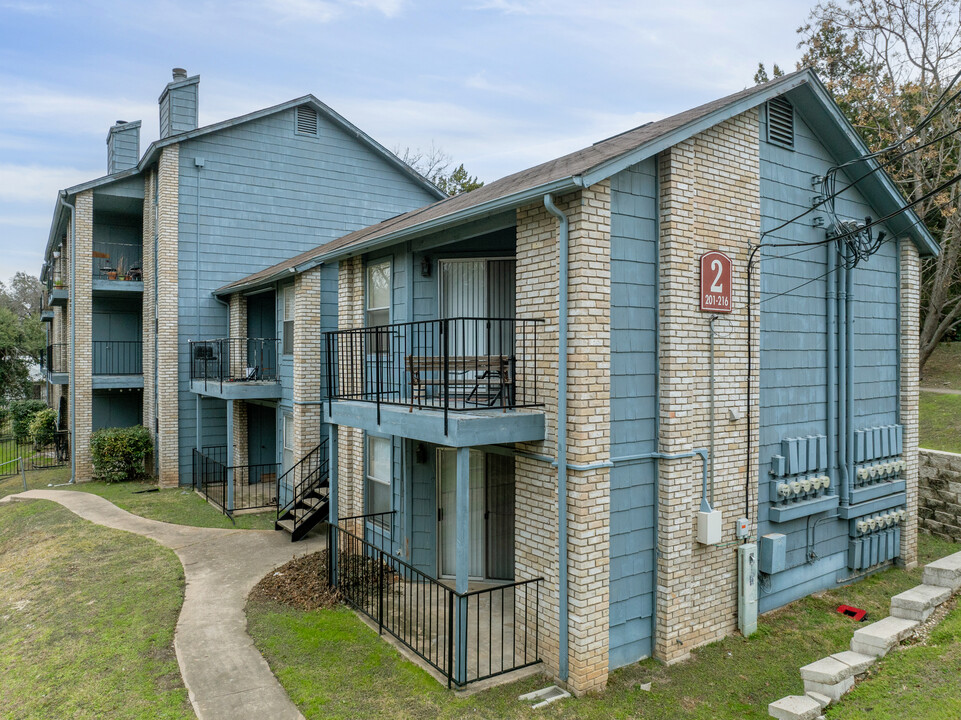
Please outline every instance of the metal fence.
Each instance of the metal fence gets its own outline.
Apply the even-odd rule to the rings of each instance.
[[[458,593],[447,584],[428,575],[392,555],[390,539],[394,512],[342,518],[338,525],[328,524],[328,547],[335,550],[329,553],[328,576],[346,602],[376,623],[380,633],[388,632],[446,678],[449,686],[461,686],[540,663],[539,626],[541,578],[500,584],[465,593]]]
[[[65,431],[57,431],[52,442],[39,446],[31,440],[18,441],[15,437],[11,436],[0,438],[0,462],[3,466],[0,470],[0,477],[4,477],[18,473],[20,470],[16,463],[9,462],[21,457],[23,461],[23,469],[27,471],[57,467],[65,465],[70,462],[69,443],[69,433]]]
[[[249,465],[227,465],[226,446],[206,446],[202,450],[192,449],[192,467],[194,488],[202,493],[208,501],[217,506],[228,516],[239,510],[265,509],[277,507],[277,480],[281,465],[276,463]]]
[[[47,372],[54,373],[64,373],[68,372],[68,359],[67,344],[62,343],[48,345],[43,360],[42,365]]]
[[[445,413],[445,427],[448,412],[495,408],[506,409],[543,406],[538,394],[537,375],[545,369],[539,366],[541,320],[505,318],[450,318],[325,332],[326,370],[330,400],[348,400],[375,403],[378,407],[378,423],[381,405],[400,405],[411,408],[441,409]]]
[[[193,341],[189,342],[190,362],[190,381],[204,381],[205,389],[208,383],[216,383],[220,384],[234,382],[278,382],[278,370],[279,340],[275,338],[222,338],[205,341]]]

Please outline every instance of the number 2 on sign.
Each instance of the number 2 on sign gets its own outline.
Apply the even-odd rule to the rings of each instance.
[[[719,258],[714,258],[711,262],[711,270],[715,273],[715,277],[710,289],[711,292],[722,293],[724,292],[721,280],[723,272],[723,266]]]

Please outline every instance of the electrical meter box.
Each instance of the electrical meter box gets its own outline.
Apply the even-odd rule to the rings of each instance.
[[[721,541],[722,525],[722,513],[718,510],[698,511],[697,524],[697,541],[702,544],[709,545],[717,544]]]
[[[775,574],[784,570],[786,565],[786,550],[787,540],[786,535],[778,533],[765,534],[759,538],[759,571],[766,574]]]

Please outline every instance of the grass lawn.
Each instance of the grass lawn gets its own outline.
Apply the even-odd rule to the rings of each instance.
[[[961,395],[948,395],[920,392],[919,425],[920,447],[956,453],[961,453]]]
[[[920,384],[925,387],[954,389],[961,391],[961,341],[951,343],[941,343],[932,354],[925,365]]]
[[[896,569],[876,574],[854,585],[808,597],[760,618],[758,633],[749,639],[734,636],[696,651],[691,661],[668,667],[650,659],[612,673],[605,693],[557,702],[536,712],[515,700],[519,694],[548,685],[543,675],[461,698],[449,692],[418,667],[405,660],[346,608],[306,612],[267,602],[248,602],[248,630],[288,693],[307,718],[401,717],[406,718],[523,718],[527,717],[684,719],[767,719],[767,704],[787,694],[804,694],[798,667],[846,648],[857,624],[834,611],[841,602],[866,609],[873,621],[887,616],[891,596],[920,583],[921,567],[911,571]],[[920,564],[960,550],[960,546],[922,535]],[[872,719],[906,717],[903,712],[871,715]],[[901,691],[894,685],[890,686],[892,709]],[[652,681],[652,692],[641,691],[639,685]],[[946,715],[909,715],[913,718],[940,718]]]
[[[165,489],[154,492],[140,492],[145,490],[156,489],[156,484],[140,483],[118,483],[84,482],[55,489],[88,492],[102,496],[126,511],[143,517],[176,524],[204,527],[274,530],[275,511],[235,516],[233,523],[217,509],[205,501],[191,489],[183,488]],[[68,482],[71,469],[65,467],[50,470],[34,471],[26,473],[28,489],[45,489],[50,485]],[[23,491],[20,474],[0,480],[0,497]]]
[[[961,606],[952,611],[932,632],[926,644],[907,647],[882,659],[873,670],[871,680],[860,684],[838,706],[827,713],[827,717],[846,720],[877,720],[881,718],[914,718],[928,720],[954,720],[961,717],[961,692],[958,687],[961,674]]]
[[[174,553],[144,538],[87,523],[53,502],[36,501],[0,507],[0,717],[45,720],[52,718],[97,719],[194,718],[173,649],[174,628],[183,601],[184,579],[182,567]]]

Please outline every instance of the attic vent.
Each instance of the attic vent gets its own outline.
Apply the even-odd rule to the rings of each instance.
[[[318,129],[318,120],[316,111],[312,107],[304,105],[296,108],[296,130],[297,134],[316,136]]]
[[[775,97],[767,103],[768,130],[767,131],[769,142],[793,149],[794,145],[794,115],[792,103],[782,97]]]

